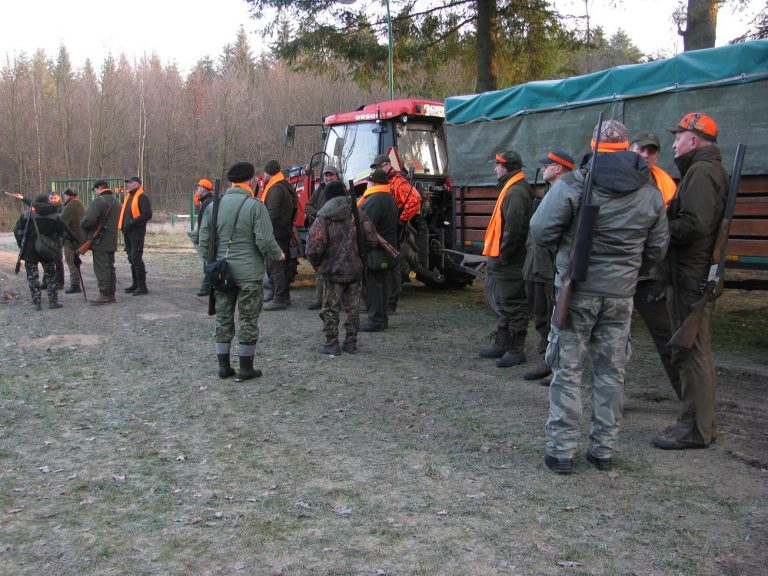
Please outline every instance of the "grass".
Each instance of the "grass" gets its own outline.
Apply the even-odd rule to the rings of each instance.
[[[417,574],[761,574],[766,561],[765,471],[728,456],[729,450],[764,451],[764,388],[736,373],[720,371],[720,439],[711,450],[672,454],[652,450],[648,441],[677,411],[643,326],[635,330],[627,390],[628,402],[615,474],[598,473],[578,457],[574,476],[551,475],[541,464],[547,389],[521,379],[525,366],[502,371],[476,355],[492,326],[479,289],[433,292],[410,286],[389,332],[361,336],[359,355],[330,358],[313,352],[321,337],[318,315],[302,308],[314,293],[311,285],[296,290],[291,310],[263,315],[256,362],[266,373],[261,380],[240,384],[215,378],[211,320],[192,293],[198,278],[194,253],[154,247],[148,254],[151,295],[145,299],[125,297],[107,311],[65,298],[65,314],[45,313],[32,323],[24,301],[0,305],[6,340],[0,346],[0,537],[3,553],[0,574],[354,574],[412,575]],[[719,303],[714,332],[719,335],[732,323],[759,321],[765,314],[761,298],[741,294],[732,302],[727,294]],[[716,358],[726,358],[733,351],[757,364],[765,357],[759,338],[717,339]],[[67,346],[68,334],[98,335],[98,345]],[[57,334],[55,345],[38,346],[35,339]],[[125,278],[124,257],[118,254],[118,278]]]

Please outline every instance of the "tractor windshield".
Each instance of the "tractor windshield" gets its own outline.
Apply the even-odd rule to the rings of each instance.
[[[367,177],[371,172],[370,164],[378,153],[379,147],[379,133],[374,131],[377,125],[373,122],[364,122],[333,126],[329,132],[325,145],[326,162],[337,167],[340,171],[345,185],[350,178],[356,182]]]
[[[397,125],[397,146],[400,157],[403,164],[402,169],[407,171],[413,165],[415,175],[433,176],[438,175],[447,175],[448,170],[446,146],[442,127],[429,123],[409,122]]]

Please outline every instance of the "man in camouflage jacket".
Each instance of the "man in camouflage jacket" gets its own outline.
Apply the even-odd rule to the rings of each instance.
[[[325,354],[339,354],[341,349],[353,355],[357,350],[357,336],[359,328],[359,306],[364,260],[360,253],[361,245],[371,248],[376,245],[376,229],[363,211],[353,214],[353,198],[345,194],[345,187],[339,182],[329,182],[325,188],[326,202],[317,214],[317,218],[310,229],[304,254],[320,276],[322,275],[325,288],[320,316],[323,321],[325,343],[318,348],[318,352]],[[339,318],[342,308],[346,315],[344,344],[339,347]],[[364,235],[363,243],[358,240],[358,230]]]

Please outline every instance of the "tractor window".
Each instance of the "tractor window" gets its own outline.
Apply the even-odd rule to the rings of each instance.
[[[335,126],[330,129],[325,145],[325,152],[327,156],[327,162],[338,167],[341,172],[342,179],[345,183],[352,178],[355,182],[368,176],[371,172],[370,165],[379,150],[379,134],[373,131],[376,126],[376,123],[355,123],[344,126]]]
[[[400,124],[397,128],[398,139],[397,144],[398,150],[403,166],[403,170],[408,170],[412,165],[416,175],[444,175],[448,172],[446,147],[442,127],[427,123],[409,122],[405,124]]]

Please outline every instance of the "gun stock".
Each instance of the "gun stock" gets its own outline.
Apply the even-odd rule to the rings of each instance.
[[[77,248],[77,252],[82,255],[85,255],[88,251],[92,249],[93,245],[98,245],[105,231],[105,227],[100,223],[95,229],[91,237],[87,239]]]
[[[706,305],[711,301],[714,289],[710,290],[708,289],[699,301],[695,302],[691,307],[691,311],[680,326],[675,332],[667,344],[667,348],[688,352],[692,350],[702,322]]]
[[[376,235],[377,244],[387,252],[392,258],[397,259],[399,256],[399,251],[393,246],[377,232]]]
[[[214,184],[214,193],[211,205],[210,236],[208,252],[208,264],[216,260],[217,238],[217,228],[218,208],[220,199],[221,187],[221,178],[216,178]],[[209,289],[209,295],[207,311],[208,316],[214,316],[216,311],[215,291],[212,285]]]
[[[575,282],[586,281],[590,255],[600,206],[589,204],[592,186],[592,178],[599,147],[604,113],[600,112],[598,120],[597,131],[594,147],[587,174],[586,174],[580,200],[579,209],[570,252],[568,268],[562,280],[552,318],[552,325],[558,329],[564,329],[568,317],[572,290]]]
[[[717,238],[711,259],[710,272],[701,298],[691,306],[689,314],[675,332],[667,344],[667,348],[688,352],[692,350],[702,322],[707,304],[714,299],[722,278],[727,252],[727,246],[736,198],[738,192],[746,145],[740,142],[737,147],[723,219],[720,225]]]

